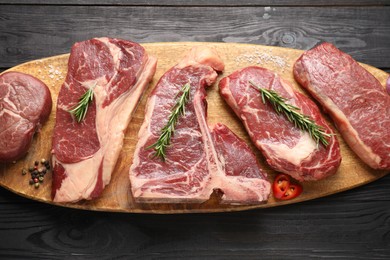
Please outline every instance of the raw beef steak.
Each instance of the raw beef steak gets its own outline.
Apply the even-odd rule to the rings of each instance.
[[[57,104],[56,124],[54,129],[52,149],[54,170],[53,174],[52,197],[55,202],[75,202],[82,199],[92,199],[98,197],[109,182],[123,143],[124,133],[141,96],[154,75],[156,67],[156,59],[148,56],[143,47],[136,43],[117,39],[103,38],[98,38],[74,44],[70,54],[66,79],[60,91]],[[92,87],[94,91],[94,97],[84,120],[79,124],[68,111],[75,106],[81,96]]]
[[[165,73],[159,81],[148,100],[145,118],[144,122],[139,132],[139,140],[136,147],[133,163],[130,170],[130,178],[133,196],[137,202],[166,203],[199,203],[208,200],[214,189],[218,189],[223,192],[221,203],[248,204],[258,204],[267,200],[270,192],[270,185],[266,178],[266,173],[261,169],[249,147],[225,126],[218,123],[213,129],[209,128],[206,121],[207,106],[206,97],[206,87],[214,83],[217,77],[216,71],[223,71],[224,64],[214,50],[204,47],[198,47],[192,49],[188,55],[178,64]],[[187,83],[191,84],[190,97],[185,108],[185,114],[179,118],[174,134],[166,151],[166,159],[156,158],[153,149],[147,148],[158,140],[162,127],[166,124],[171,111],[182,88]]]
[[[305,52],[296,62],[293,70],[295,78],[323,107],[325,111],[329,113],[346,142],[350,147],[366,164],[375,169],[390,169],[390,97],[378,80],[350,56],[342,52],[330,43],[324,43],[310,50]]]
[[[0,162],[11,162],[19,159],[25,155],[30,148],[34,133],[38,131],[43,123],[47,120],[51,112],[52,106],[52,101],[50,92],[47,86],[41,81],[30,75],[18,72],[6,72],[0,76]]]
[[[321,114],[317,106],[308,98],[302,94],[293,90],[289,83],[280,78],[275,72],[259,67],[252,66],[239,70],[224,78],[220,81],[219,86],[221,95],[241,120],[254,144],[260,149],[270,166],[276,170],[290,175],[300,181],[319,180],[335,173],[341,162],[340,150],[338,141],[334,135],[329,139],[329,143],[326,148],[321,144],[317,144],[310,136],[308,132],[302,131],[287,120],[285,116],[277,114],[273,107],[267,103],[263,104],[260,92],[253,87],[248,81],[251,81],[261,88],[270,89],[275,91],[281,96],[287,99],[289,104],[293,105],[300,108],[300,112],[312,118],[316,123],[324,128],[326,132],[332,134],[332,131]]]

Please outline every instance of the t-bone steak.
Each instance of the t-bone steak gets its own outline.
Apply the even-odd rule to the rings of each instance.
[[[303,131],[296,127],[282,114],[279,115],[268,102],[263,103],[260,92],[249,83],[252,82],[259,87],[276,91],[281,96],[286,99],[289,104],[300,108],[300,112],[310,117],[319,125],[323,127],[326,133],[333,134],[332,130],[324,119],[315,103],[301,93],[294,91],[288,82],[284,80],[274,72],[267,69],[255,66],[251,66],[234,72],[220,81],[219,86],[221,95],[233,110],[243,123],[249,135],[256,147],[260,149],[262,153],[271,167],[276,170],[290,175],[300,181],[305,181],[318,180],[336,173],[341,161],[339,145],[337,138],[333,135],[328,139],[329,143],[326,147],[320,143],[318,144],[313,140],[307,131]]]
[[[58,96],[56,119],[53,137],[52,148],[53,177],[52,194],[53,200],[57,202],[74,202],[84,199],[92,199],[98,197],[109,182],[123,144],[124,133],[131,119],[133,113],[143,93],[155,72],[157,59],[149,57],[143,47],[136,43],[119,39],[103,38],[95,38],[87,41],[77,43],[73,45],[69,59],[67,76]],[[93,87],[94,96],[84,120],[79,123],[68,111],[75,106],[83,94]]]
[[[52,100],[50,92],[47,86],[41,81],[30,75],[18,72],[6,72],[0,76],[0,162],[11,162],[22,158],[28,151],[32,142],[34,133],[40,130],[43,123],[47,121],[51,112],[52,106]]]
[[[390,97],[377,79],[365,69],[349,55],[339,50],[333,45],[329,43],[324,43],[306,52],[296,61],[293,71],[295,78],[323,107],[326,112],[330,115],[341,134],[348,145],[361,159],[364,162],[374,169],[390,169]]]
[[[211,130],[206,121],[207,106],[206,97],[206,87],[214,83],[218,75],[216,71],[222,71],[225,66],[214,49],[199,46],[192,49],[182,61],[164,74],[149,97],[146,109],[145,119],[138,135],[139,139],[136,148],[132,165],[130,169],[130,177],[132,193],[137,202],[161,203],[200,203],[208,200],[214,190],[222,191],[221,203],[234,204],[257,204],[265,202],[268,198],[270,191],[270,185],[266,178],[266,174],[260,167],[255,156],[245,142],[239,138],[224,125],[216,124]],[[183,86],[188,83],[191,87],[189,100],[185,107],[185,114],[179,118],[169,146],[166,151],[166,159],[156,158],[153,149],[147,148],[158,140],[161,129],[167,122],[172,109]]]

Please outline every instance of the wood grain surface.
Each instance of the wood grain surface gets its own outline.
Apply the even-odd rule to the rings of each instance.
[[[284,201],[277,201],[271,196],[268,203],[254,206],[242,205],[238,206],[220,205],[217,198],[213,198],[201,204],[149,204],[135,203],[130,191],[130,183],[128,177],[129,168],[132,162],[132,157],[137,140],[137,133],[143,121],[147,96],[164,72],[176,64],[182,56],[194,46],[199,45],[206,45],[216,49],[225,63],[225,70],[220,78],[228,75],[238,69],[251,65],[258,65],[276,71],[285,79],[292,83],[296,90],[303,92],[295,82],[292,75],[292,67],[296,59],[303,53],[299,50],[247,44],[209,43],[187,43],[152,43],[143,45],[150,55],[158,58],[158,66],[155,76],[141,102],[126,132],[123,148],[121,152],[110,183],[105,189],[101,197],[95,200],[76,203],[58,203],[57,205],[91,210],[108,211],[152,213],[176,213],[233,211],[251,209],[261,207],[270,207],[288,204],[317,198],[353,188],[375,180],[385,175],[389,172],[373,170],[360,161],[344,142],[338,133],[342,157],[342,163],[336,175],[317,182],[307,182],[303,184],[304,190],[303,194],[294,200]],[[50,197],[51,185],[51,175],[47,175],[44,184],[38,189],[28,185],[28,175],[21,177],[21,169],[26,169],[41,158],[50,158],[51,138],[55,120],[55,105],[49,120],[35,138],[29,152],[25,158],[15,163],[0,166],[0,185],[16,193],[29,198],[53,204]],[[66,75],[68,54],[33,61],[11,68],[11,70],[24,72],[35,76],[45,82],[51,90],[54,104],[56,104],[58,93]],[[241,123],[221,98],[216,84],[208,90],[208,122],[212,125],[218,122],[224,123],[251,146],[261,164],[268,171],[270,182],[276,173],[269,168],[260,153],[251,143]],[[388,74],[371,66],[363,65],[384,84]]]
[[[368,6],[379,6],[389,4],[387,0],[378,0],[374,1],[370,0],[319,0],[315,1],[309,0],[301,0],[297,1],[285,0],[246,0],[242,1],[238,4],[236,0],[227,0],[223,1],[217,0],[154,0],[135,0],[131,1],[121,0],[70,0],[66,1],[66,5],[88,5],[111,6],[115,5],[126,6],[137,6],[141,5],[148,6],[218,6],[230,6],[234,7],[238,6],[281,6],[285,5],[294,6],[302,6],[306,5],[317,6],[335,6],[339,5],[343,6],[347,5],[352,6],[357,6],[361,5]],[[34,5],[38,4],[53,5],[64,5],[64,1],[58,0],[7,0],[7,4],[25,4]]]
[[[348,8],[344,6],[324,6],[320,7],[304,6],[287,6],[279,7],[259,6],[238,8],[222,6],[197,6],[198,1],[193,1],[194,6],[185,7],[176,5],[157,8],[145,6],[111,6],[37,5],[33,7],[29,5],[0,5],[0,25],[3,32],[0,38],[0,68],[8,68],[27,61],[69,52],[70,46],[75,42],[102,36],[130,39],[139,43],[156,42],[200,41],[207,42],[237,42],[286,47],[298,49],[309,49],[322,41],[327,41],[353,56],[355,59],[378,68],[389,68],[390,53],[387,46],[390,41],[389,25],[390,21],[390,6]]]

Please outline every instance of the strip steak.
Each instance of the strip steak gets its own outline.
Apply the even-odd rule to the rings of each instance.
[[[384,88],[376,78],[360,65],[349,55],[339,50],[333,45],[329,43],[324,43],[304,53],[296,62],[293,70],[295,78],[322,106],[329,114],[348,145],[361,159],[364,162],[374,169],[390,169],[390,97],[386,92]]]
[[[333,132],[322,116],[317,106],[308,98],[302,94],[293,90],[289,83],[282,79],[274,72],[260,67],[253,66],[239,70],[224,78],[219,82],[220,93],[227,103],[233,110],[243,123],[251,139],[255,145],[262,153],[271,167],[276,170],[290,175],[300,181],[304,181],[319,180],[331,175],[335,174],[341,162],[341,158],[338,140],[334,135],[329,139],[329,143],[326,148],[322,145],[315,142],[306,131],[302,131],[296,127],[283,116],[278,114],[268,102],[264,105],[259,91],[252,87],[249,81],[251,81],[261,88],[270,89],[275,91],[280,95],[288,100],[288,103],[301,109],[300,112],[312,118],[316,123],[324,128],[327,133],[333,134]]]

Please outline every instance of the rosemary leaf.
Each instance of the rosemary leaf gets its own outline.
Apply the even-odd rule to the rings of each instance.
[[[291,122],[298,128],[303,131],[307,131],[312,139],[316,140],[317,146],[320,142],[326,147],[328,144],[328,138],[333,134],[326,133],[324,128],[316,124],[314,120],[307,116],[299,112],[300,110],[299,108],[290,104],[286,103],[287,100],[279,95],[278,93],[272,90],[261,88],[251,81],[249,81],[250,85],[260,92],[263,103],[266,104],[265,99],[269,102],[277,113],[278,115],[282,114]]]
[[[73,115],[76,119],[79,124],[85,117],[88,110],[89,104],[93,99],[93,88],[89,88],[81,97],[79,100],[79,101],[72,109],[68,110],[69,113]]]
[[[175,130],[175,127],[178,121],[179,116],[183,116],[185,113],[185,106],[189,99],[190,93],[190,86],[189,82],[182,87],[181,92],[182,93],[173,107],[169,116],[167,124],[161,129],[161,133],[159,137],[155,143],[147,147],[146,149],[154,148],[155,152],[154,157],[160,157],[164,162],[166,155],[166,148],[169,146],[171,138]],[[180,91],[178,95],[179,97]]]

